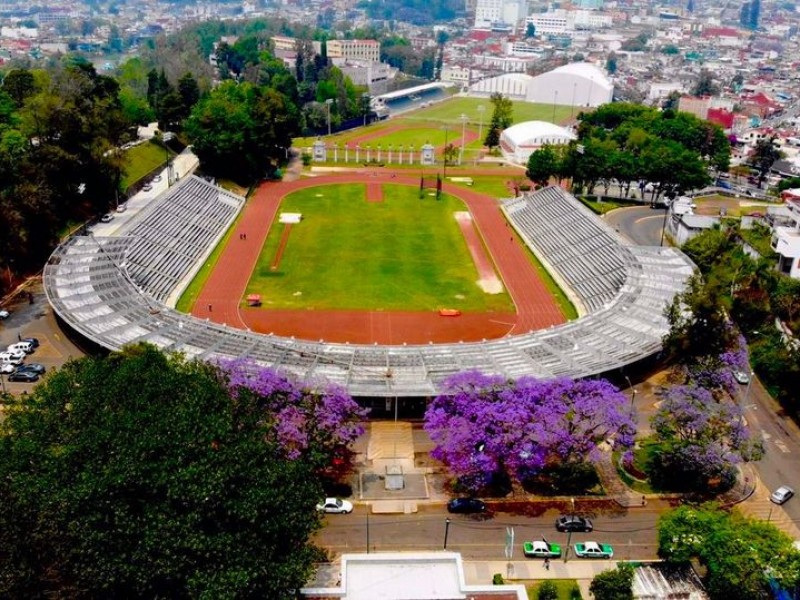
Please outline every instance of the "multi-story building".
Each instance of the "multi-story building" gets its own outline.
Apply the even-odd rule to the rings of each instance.
[[[534,25],[536,36],[574,36],[577,31],[602,29],[611,27],[614,19],[609,15],[595,11],[581,10],[567,11],[562,8],[552,12],[530,15],[525,22]]]
[[[487,29],[491,28],[493,24],[502,23],[516,27],[519,22],[525,18],[527,10],[527,4],[525,0],[477,0],[475,8],[475,18],[474,25],[476,29]]]
[[[779,255],[778,266],[779,271],[793,278],[800,279],[800,200],[789,198],[785,203],[790,212],[791,226],[774,227],[771,243],[773,250]]]
[[[327,41],[327,54],[330,59],[341,58],[351,60],[362,60],[380,62],[380,44],[375,40],[369,40],[355,39],[353,40],[331,40]]]

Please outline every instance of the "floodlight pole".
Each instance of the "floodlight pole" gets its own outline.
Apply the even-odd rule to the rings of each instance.
[[[482,144],[482,128],[483,114],[485,109],[485,105],[478,105],[477,110],[479,114],[479,139]]]
[[[328,136],[332,135],[331,134],[331,116],[330,109],[331,105],[334,101],[335,100],[330,98],[325,100],[325,102],[327,109],[327,122]]]
[[[671,207],[671,202],[665,202],[665,210],[663,222],[661,235],[660,246],[663,247],[665,235],[665,231],[668,217]]]

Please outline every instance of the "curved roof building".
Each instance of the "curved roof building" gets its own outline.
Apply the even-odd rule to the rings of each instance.
[[[521,74],[508,74],[480,81],[470,87],[470,93],[477,95],[488,95],[499,92],[513,99],[537,103],[587,107],[594,107],[610,102],[613,97],[613,85],[602,69],[591,63],[580,62],[566,65],[534,77]]]
[[[557,145],[566,144],[575,139],[575,135],[569,130],[549,122],[541,121],[530,121],[514,125],[503,131],[500,137],[500,148],[507,159],[524,165],[531,154],[545,144]]]

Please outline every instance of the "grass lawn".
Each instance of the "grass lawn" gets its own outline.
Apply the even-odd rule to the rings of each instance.
[[[377,138],[373,138],[362,144],[362,148],[368,145],[374,150],[380,145],[385,152],[392,145],[396,150],[399,146],[419,148],[426,143],[430,143],[436,147],[445,145],[445,137],[447,137],[447,143],[451,143],[460,138],[460,131],[456,133],[434,128],[415,127],[407,129],[387,133],[387,135]]]
[[[459,309],[466,312],[514,311],[508,294],[487,295],[476,285],[477,273],[453,213],[467,210],[461,201],[446,195],[439,201],[427,197],[420,201],[416,187],[384,185],[384,201],[366,202],[365,187],[358,185],[332,185],[294,192],[283,200],[281,211],[303,213],[303,221],[293,227],[278,270],[270,270],[284,227],[276,223],[270,232],[246,292],[261,294],[266,307],[292,309],[311,307],[322,309],[435,310],[445,307]]]
[[[486,126],[491,120],[493,106],[488,98],[455,97],[426,108],[405,115],[393,120],[423,120],[461,124],[461,114],[467,114],[469,124],[479,125],[481,117],[478,106],[484,106],[482,121],[484,126],[482,133],[486,133]],[[518,123],[532,120],[553,121],[553,104],[537,104],[518,101],[513,101],[513,122]],[[576,115],[580,109],[567,106],[555,106],[555,112],[556,122],[560,123],[569,118],[571,114]]]
[[[579,592],[576,596],[571,595],[574,588],[578,587],[577,581],[572,579],[551,579],[550,581],[556,585],[558,592],[558,600],[574,600],[582,597]],[[543,582],[539,581],[538,583],[526,585],[526,589],[529,600],[538,600],[538,591]]]
[[[448,139],[459,139],[462,127],[461,114],[467,114],[467,128],[478,131],[482,120],[482,133],[484,137],[491,119],[493,106],[487,98],[455,97],[429,107],[412,112],[370,125],[323,137],[328,144],[345,144],[358,137],[398,126],[406,126],[414,129],[418,135],[407,140],[405,134],[398,132],[374,138],[365,143],[375,147],[379,144],[386,147],[389,143],[420,146],[428,139],[436,146],[444,144],[444,134],[441,125],[449,125],[452,133],[448,135]],[[552,104],[538,104],[513,101],[513,123],[519,123],[532,120],[552,121],[554,113]],[[558,124],[578,114],[579,109],[566,106],[555,106],[555,119]],[[293,140],[293,147],[298,148],[309,148],[317,137],[298,137]],[[477,148],[481,147],[482,140],[467,146]],[[390,138],[398,134],[404,139],[395,141]],[[481,104],[484,108],[482,118],[477,108]],[[442,138],[439,142],[434,141],[438,135]]]
[[[507,176],[471,176],[474,184],[470,186],[462,182],[457,182],[449,181],[448,175],[448,183],[476,191],[497,198],[503,199],[513,197],[513,191],[509,189],[506,183],[515,179],[519,179],[523,183],[529,183],[526,177],[514,177],[511,173]]]
[[[164,148],[153,142],[149,141],[126,150],[124,156],[126,163],[121,184],[123,191],[131,185],[135,183],[161,165],[166,161],[166,153]]]

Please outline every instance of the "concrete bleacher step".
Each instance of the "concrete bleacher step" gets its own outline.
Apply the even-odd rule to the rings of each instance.
[[[395,458],[414,460],[414,447],[411,423],[373,422],[370,429],[370,436],[367,451],[367,460],[373,460],[390,459]]]

